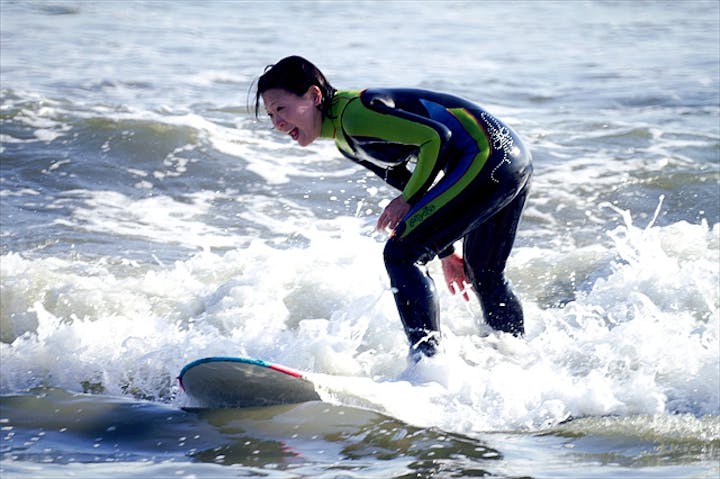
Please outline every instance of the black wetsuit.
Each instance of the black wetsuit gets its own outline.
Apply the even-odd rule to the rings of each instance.
[[[369,89],[362,91],[342,91],[335,94],[330,112],[323,119],[322,136],[334,138],[339,149],[347,157],[373,171],[389,184],[400,190],[411,207],[386,244],[384,256],[399,313],[412,349],[430,355],[435,353],[439,332],[439,309],[434,284],[423,265],[438,254],[441,258],[453,253],[453,243],[462,239],[465,272],[480,300],[487,323],[495,329],[519,335],[525,333],[522,308],[503,275],[529,188],[532,169],[530,154],[513,130],[475,104],[451,95],[416,89]]]

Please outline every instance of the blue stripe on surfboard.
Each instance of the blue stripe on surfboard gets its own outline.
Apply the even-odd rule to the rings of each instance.
[[[180,380],[188,370],[196,366],[204,363],[219,362],[234,362],[259,366],[267,368],[272,367],[271,363],[261,360],[243,357],[206,357],[194,361],[183,367],[178,377]]]

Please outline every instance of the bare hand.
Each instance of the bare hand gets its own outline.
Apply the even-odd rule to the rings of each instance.
[[[376,229],[380,231],[388,229],[394,230],[410,209],[410,204],[400,195],[391,201],[385,208],[383,212],[380,216],[376,225]]]
[[[451,255],[446,257],[441,260],[443,273],[449,290],[453,296],[461,292],[465,301],[471,301],[468,292],[471,288],[464,271],[464,262],[462,257],[456,253]]]

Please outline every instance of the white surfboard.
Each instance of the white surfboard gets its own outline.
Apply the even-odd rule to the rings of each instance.
[[[256,407],[298,403],[321,400],[313,384],[301,373],[285,366],[269,363],[261,360],[239,357],[209,357],[196,360],[183,368],[178,377],[179,384],[186,394],[202,407],[213,408]]]

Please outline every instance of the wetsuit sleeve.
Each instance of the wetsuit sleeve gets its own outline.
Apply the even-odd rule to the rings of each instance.
[[[340,152],[349,159],[359,164],[365,168],[370,170],[385,181],[388,184],[398,190],[402,191],[409,180],[411,174],[404,165],[389,168],[376,165],[370,162],[359,159],[355,157],[341,148],[338,148]]]
[[[417,165],[402,191],[403,196],[410,204],[414,204],[431,186],[440,168],[439,156],[450,135],[449,129],[438,122],[411,113],[396,109],[385,101],[366,96],[362,101],[350,101],[343,114],[342,121],[344,131],[351,136],[378,138],[393,143],[418,146]]]

